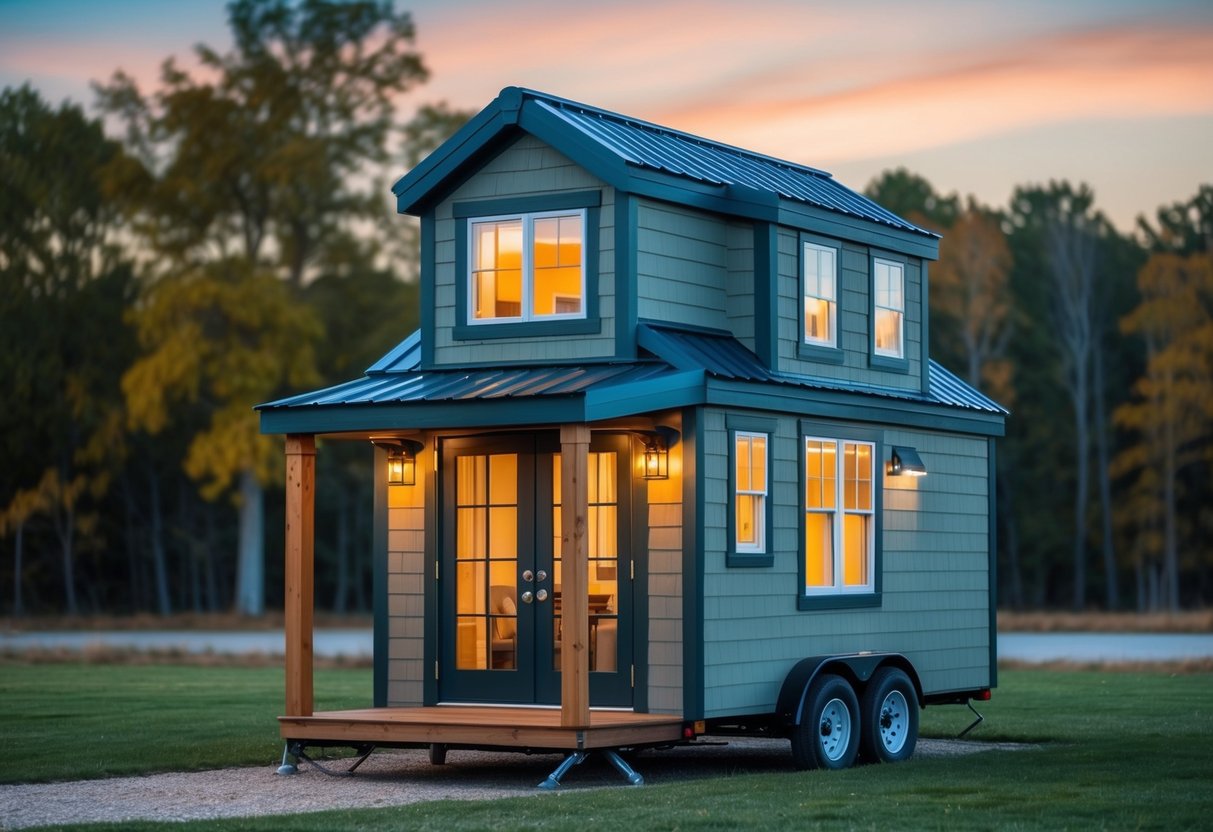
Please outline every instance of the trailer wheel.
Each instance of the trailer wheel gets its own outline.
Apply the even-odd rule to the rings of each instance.
[[[918,734],[919,710],[914,687],[906,673],[898,668],[887,666],[875,672],[864,691],[861,711],[860,756],[864,761],[888,763],[904,761],[914,753]]]
[[[436,744],[429,744],[429,760],[431,764],[436,766],[445,765],[448,748],[447,744]]]
[[[822,768],[832,770],[845,769],[854,763],[858,751],[860,727],[860,710],[856,694],[848,683],[838,675],[824,674],[813,680],[806,695],[804,716],[791,733],[791,745],[794,761],[798,769]]]

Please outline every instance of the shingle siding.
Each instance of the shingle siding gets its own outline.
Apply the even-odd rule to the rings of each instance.
[[[881,441],[884,457],[892,444],[914,446],[930,470],[928,477],[884,479],[883,597],[880,608],[805,611],[797,610],[801,497],[798,421],[779,417],[772,441],[773,567],[756,569],[731,569],[725,566],[725,520],[732,501],[726,493],[729,462],[724,410],[712,410],[705,415],[705,532],[704,667],[706,716],[713,717],[772,711],[783,679],[796,660],[812,655],[869,650],[902,652],[913,662],[928,692],[978,688],[989,683],[988,502],[985,479],[972,473],[986,468],[986,440],[921,431],[885,430]]]
[[[425,585],[425,532],[424,487],[388,486],[388,681],[387,706],[415,706],[423,704]]]

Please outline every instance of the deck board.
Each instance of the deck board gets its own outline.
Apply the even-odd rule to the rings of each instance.
[[[437,706],[408,708],[376,708],[321,712],[308,716],[279,716],[281,735],[284,739],[335,743],[416,744],[434,743],[488,747],[566,750],[578,750],[671,742],[681,738],[683,721],[679,716],[615,711],[591,711],[589,727],[567,728],[560,725],[561,711],[557,709],[486,706]]]

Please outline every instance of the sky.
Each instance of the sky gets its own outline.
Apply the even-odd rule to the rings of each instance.
[[[1063,179],[1090,184],[1101,210],[1123,231],[1164,204],[1189,199],[1201,183],[1213,183],[1213,0],[998,0],[921,0],[913,3],[890,0],[596,0],[590,2],[535,0],[396,0],[413,12],[418,48],[431,72],[430,80],[399,102],[402,122],[419,103],[445,100],[457,108],[479,109],[507,85],[525,86],[829,171],[858,191],[884,170],[901,166],[927,178],[940,192],[972,195],[985,204],[1005,207],[1014,186]],[[173,54],[188,65],[193,45],[230,46],[223,0],[0,0],[0,88],[29,82],[53,103],[67,98],[92,108],[91,81],[104,81],[119,67],[151,89],[163,59]]]

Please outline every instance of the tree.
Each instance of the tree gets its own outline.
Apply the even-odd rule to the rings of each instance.
[[[1115,460],[1118,473],[1136,475],[1129,515],[1140,533],[1139,572],[1153,569],[1148,564],[1161,564],[1160,592],[1144,599],[1146,607],[1162,606],[1175,612],[1180,607],[1181,535],[1180,525],[1181,475],[1185,468],[1203,463],[1206,470],[1198,479],[1207,484],[1209,463],[1213,461],[1213,339],[1213,254],[1154,253],[1138,275],[1142,301],[1120,324],[1126,334],[1140,336],[1146,345],[1147,370],[1134,387],[1134,399],[1115,409],[1116,423],[1136,433],[1139,441],[1124,449]]]
[[[140,155],[141,168],[126,170],[120,182],[141,234],[165,261],[152,275],[137,315],[144,356],[123,381],[136,423],[153,431],[172,416],[174,401],[207,406],[210,425],[192,441],[184,466],[214,496],[238,482],[241,523],[236,605],[254,615],[263,607],[262,489],[275,467],[273,444],[258,436],[251,406],[316,377],[311,357],[320,329],[299,296],[311,265],[331,251],[357,245],[358,222],[383,214],[383,200],[370,189],[374,166],[385,162],[396,97],[427,77],[419,55],[412,50],[414,31],[410,17],[387,2],[237,0],[228,6],[235,47],[226,54],[198,45],[200,74],[181,69],[170,57],[163,65],[159,89],[147,97],[121,72],[98,90],[101,107],[125,123],[128,145]],[[188,354],[220,361],[223,371]],[[270,274],[285,280],[285,287],[274,287]]]
[[[945,196],[938,194],[926,179],[903,168],[887,170],[870,182],[865,189],[865,195],[883,207],[914,223],[938,232],[951,227],[961,212],[961,200],[955,193]]]
[[[0,401],[0,439],[6,464],[0,474],[0,516],[16,536],[15,557],[23,559],[27,522],[40,515],[50,520],[59,555],[64,607],[70,615],[79,611],[75,559],[81,545],[96,545],[97,506],[124,455],[121,398],[116,379],[133,352],[133,340],[121,317],[133,294],[132,272],[113,241],[121,218],[103,194],[104,172],[123,159],[120,146],[104,137],[99,121],[87,119],[74,104],[52,109],[29,87],[0,92],[0,266]]]
[[[1073,509],[1074,536],[1071,542],[1073,581],[1072,606],[1081,610],[1087,599],[1087,517],[1090,488],[1090,455],[1093,437],[1096,444],[1109,442],[1104,417],[1106,410],[1103,385],[1093,377],[1097,353],[1103,349],[1107,312],[1097,285],[1101,276],[1100,256],[1112,229],[1103,216],[1094,209],[1094,194],[1086,187],[1054,182],[1045,187],[1017,188],[1012,197],[1012,217],[1043,254],[1043,265],[1049,288],[1045,305],[1051,311],[1053,340],[1060,363],[1063,385],[1070,402],[1074,427],[1073,443],[1075,487]],[[1110,607],[1115,605],[1116,562],[1110,533],[1103,536],[1105,577]],[[1105,528],[1110,528],[1111,509],[1110,490],[1104,480],[1108,475],[1106,469],[1098,471]]]

